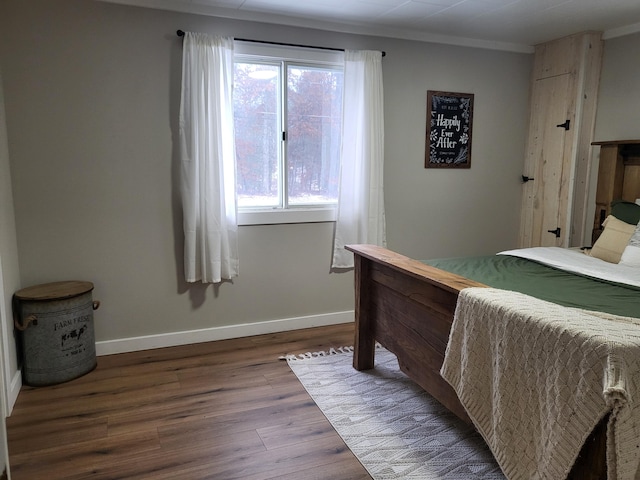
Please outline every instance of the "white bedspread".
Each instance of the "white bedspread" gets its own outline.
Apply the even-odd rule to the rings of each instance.
[[[589,256],[578,250],[555,247],[533,247],[499,252],[498,255],[509,255],[533,260],[559,269],[592,277],[640,287],[640,268],[624,265],[614,264]]]
[[[638,479],[640,426],[640,320],[567,308],[518,293],[488,288],[469,288],[461,291],[441,374],[451,384],[476,426],[487,442],[506,476],[511,479],[561,479],[566,478],[584,442],[598,422],[610,411],[607,440],[608,479]]]

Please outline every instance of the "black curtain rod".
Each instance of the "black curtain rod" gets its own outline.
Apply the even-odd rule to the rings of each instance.
[[[339,51],[344,51],[344,49],[328,47],[317,46],[313,46],[298,44],[286,43],[265,41],[246,39],[238,38],[234,38],[234,40],[239,41],[256,43],[260,43],[274,45],[295,47],[308,48],[318,49],[322,50]],[[177,35],[182,38],[186,33],[182,30],[177,30]],[[382,57],[386,56],[386,52],[382,51]]]

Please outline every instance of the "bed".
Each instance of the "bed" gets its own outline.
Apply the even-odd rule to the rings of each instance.
[[[374,368],[375,343],[378,342],[397,356],[401,370],[463,421],[472,423],[454,390],[440,374],[460,291],[469,287],[490,287],[473,275],[456,273],[456,267],[446,266],[447,261],[434,261],[433,265],[412,259],[384,248],[370,245],[351,245],[347,247],[355,255],[355,306],[356,328],[353,364],[358,371]],[[568,477],[574,479],[607,479],[606,450],[606,427],[608,418],[605,417],[593,430],[578,456]],[[611,220],[594,246],[595,256],[611,254],[610,241],[614,236],[620,255],[631,252],[625,256],[632,261],[626,267],[640,268],[640,231],[629,220],[626,229],[632,233],[620,235],[614,228]],[[610,279],[602,283],[607,288],[630,288],[634,299],[627,310],[612,312],[617,315],[627,315],[632,311],[634,317],[640,317],[640,286],[625,286],[613,285]],[[631,238],[637,238],[636,247],[631,251]],[[584,280],[585,273],[569,273]],[[599,309],[598,299],[592,309]],[[593,259],[611,265],[598,257]],[[539,263],[528,258],[525,262]],[[625,202],[624,207],[630,209],[629,203]],[[575,251],[571,254],[585,255]],[[555,266],[545,266],[554,270]]]

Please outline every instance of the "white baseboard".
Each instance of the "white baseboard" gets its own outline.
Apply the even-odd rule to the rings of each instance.
[[[166,347],[206,342],[286,331],[329,325],[354,322],[354,311],[344,311],[325,314],[300,317],[211,328],[119,339],[96,342],[96,354],[99,356]]]

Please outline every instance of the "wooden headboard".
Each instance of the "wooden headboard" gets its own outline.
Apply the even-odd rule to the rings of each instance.
[[[600,156],[596,197],[596,207],[594,219],[593,235],[592,242],[596,240],[602,230],[601,224],[610,212],[613,200],[622,200],[633,202],[640,197],[640,140],[621,140],[619,141],[593,142],[592,145],[600,145]]]

